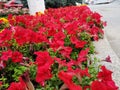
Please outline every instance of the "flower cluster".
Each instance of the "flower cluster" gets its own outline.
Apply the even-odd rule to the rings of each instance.
[[[0,17],[5,17],[9,14],[17,15],[22,14],[20,15],[24,14],[28,14],[29,11],[28,8],[22,8],[18,7],[18,8],[13,7],[11,8],[6,8],[0,9]]]
[[[26,90],[27,87],[30,90],[34,90],[29,88],[30,87],[37,89],[44,90],[67,90],[65,89],[74,90],[102,90],[100,89],[107,90],[119,90],[112,79],[112,72],[106,69],[106,67],[99,64],[100,60],[95,57],[92,59],[91,55],[95,54],[93,42],[98,40],[103,37],[103,29],[105,25],[105,22],[101,21],[101,16],[97,12],[93,12],[86,6],[70,6],[72,7],[67,7],[55,9],[50,9],[46,10],[44,14],[36,14],[36,16],[27,15],[23,15],[15,16],[9,15],[8,18],[10,24],[9,28],[5,28],[0,34],[0,89],[17,90]],[[29,71],[29,74],[26,75],[24,74]]]
[[[4,18],[0,18],[0,33],[4,28],[9,27],[9,25],[8,20]]]

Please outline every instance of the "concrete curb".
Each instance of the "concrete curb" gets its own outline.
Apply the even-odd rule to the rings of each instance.
[[[98,53],[96,56],[102,60],[103,59],[104,59],[109,55],[110,55],[112,62],[113,63],[105,62],[101,63],[106,66],[108,69],[112,70],[113,74],[113,79],[118,87],[119,87],[119,90],[120,90],[120,78],[119,80],[120,76],[120,66],[119,68],[120,64],[120,61],[118,57],[111,47],[105,35],[104,39],[99,40],[98,42],[94,42],[95,48]]]

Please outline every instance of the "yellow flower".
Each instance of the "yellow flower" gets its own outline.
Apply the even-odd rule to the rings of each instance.
[[[81,6],[87,6],[87,4],[81,4]]]
[[[8,23],[8,20],[4,18],[0,18],[0,21],[1,19],[4,23]]]
[[[78,4],[80,5],[76,5],[79,6],[87,6],[87,4]]]
[[[38,12],[35,14],[40,16],[45,13],[39,12]]]

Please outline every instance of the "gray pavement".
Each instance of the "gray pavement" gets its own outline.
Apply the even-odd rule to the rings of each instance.
[[[105,63],[104,61],[103,65],[104,63],[107,67],[108,68],[112,70],[113,72],[113,78],[118,86],[119,86],[119,90],[120,90],[120,0],[114,0],[114,1],[108,4],[91,5],[89,5],[89,6],[92,10],[93,11],[99,12],[103,17],[102,19],[105,21],[107,21],[107,27],[103,30],[105,30],[105,37],[104,39],[97,42],[95,42],[96,50],[98,52],[97,56],[101,59],[103,59],[107,56],[110,55],[111,57],[112,63]]]

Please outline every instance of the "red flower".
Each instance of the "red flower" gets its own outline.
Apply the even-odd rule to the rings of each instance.
[[[92,14],[92,18],[98,23],[100,23],[101,20],[100,20],[102,16],[98,13],[96,12]]]
[[[65,34],[63,32],[59,32],[57,33],[52,37],[55,37],[51,40],[49,40],[50,47],[53,48],[54,51],[58,50],[59,48],[64,46],[64,44]]]
[[[64,40],[66,36],[65,35],[62,31],[60,31],[54,35],[54,39],[57,40]]]
[[[43,51],[45,52],[35,52],[34,54],[38,55],[37,56],[35,63],[38,65],[36,79],[36,81],[42,85],[43,87],[44,85],[44,81],[50,79],[52,76],[51,70],[51,66],[54,62],[52,58],[47,51]]]
[[[27,30],[21,27],[15,27],[14,31],[15,29],[15,32],[13,37],[19,45],[22,45],[27,42],[27,40],[26,37],[27,39],[26,34],[30,32],[26,32],[26,31]]]
[[[45,65],[41,67],[38,66],[37,70],[36,81],[37,82],[42,86],[46,85],[45,84],[45,82],[44,84],[45,80],[47,80],[51,78],[52,78],[52,76],[51,69],[47,67],[49,66]]]
[[[115,84],[114,81],[106,81],[104,82],[107,87],[107,90],[118,90],[118,88]]]
[[[91,85],[91,89],[94,90],[118,90],[118,88],[113,81],[102,81],[104,82],[100,81],[93,81]]]
[[[7,90],[26,90],[26,86],[25,82],[21,79],[23,78],[20,78],[19,82],[12,82]]]
[[[96,34],[97,35],[99,31],[99,28],[95,26],[94,25],[91,29],[91,34],[94,35]]]
[[[60,26],[60,23],[58,23],[55,21],[55,19],[52,18],[52,17],[50,21],[46,21],[45,26],[46,26],[46,28],[48,28],[47,32],[48,32],[48,36],[54,36],[58,31],[61,30],[61,26]],[[58,21],[58,19],[56,19]],[[54,22],[56,22],[55,24]],[[58,33],[58,34],[60,34]],[[62,35],[62,34],[61,34]],[[60,37],[61,38],[61,37]]]
[[[73,21],[75,22],[70,22],[65,24],[64,27],[66,31],[67,29],[68,34],[73,35],[74,35],[79,32],[80,32],[79,27],[79,22],[77,21]]]
[[[112,79],[112,73],[109,69],[108,71],[105,66],[101,66],[101,70],[103,70],[99,72],[98,75],[98,79],[102,80],[103,81],[111,81]]]
[[[58,65],[67,66],[66,60],[62,60],[59,58],[54,58],[54,60],[55,60],[60,64]]]
[[[80,77],[86,76],[90,77],[91,75],[89,73],[88,68],[83,69],[85,70],[80,69],[76,69],[75,72],[75,73],[80,76],[77,77],[82,76]]]
[[[59,52],[64,56],[68,58],[70,58],[70,55],[72,51],[72,48],[70,47],[62,47]]]
[[[44,34],[40,33],[35,33],[35,38],[32,40],[36,43],[47,42],[48,42],[47,38]],[[31,35],[32,37],[30,38],[33,38],[33,35]]]
[[[0,34],[0,46],[7,46],[10,45],[6,43],[11,40],[12,36],[12,31],[7,29],[4,29]]]
[[[43,66],[47,64],[48,64],[47,68],[51,68],[50,67],[53,63],[54,62],[52,58],[47,51],[41,52],[43,51],[37,51],[39,52],[35,52],[33,53],[37,55],[37,57],[35,63],[39,66]]]
[[[87,60],[87,55],[89,51],[88,47],[86,50],[81,50],[78,56],[77,63],[78,61],[78,64]]]
[[[82,87],[73,83],[72,79],[75,74],[71,72],[67,72],[61,71],[60,73],[59,71],[58,77],[67,85],[70,90],[82,90]]]
[[[8,17],[9,22],[12,26],[13,24],[14,26],[15,22],[14,18],[12,14],[9,14]]]
[[[12,57],[12,52],[13,51],[10,50],[2,52],[1,60],[5,60],[6,61],[10,58]]]
[[[75,44],[75,47],[78,48],[82,48],[88,43],[86,41],[78,40],[77,37],[73,36],[70,38],[70,39],[73,44]]]
[[[112,63],[111,59],[112,58],[108,55],[105,59],[104,61]]]
[[[14,53],[13,51],[12,58],[11,56],[12,61],[16,63],[17,62],[21,62],[23,58],[23,56],[20,52],[16,51]]]
[[[108,90],[105,84],[101,82],[97,81],[93,81],[91,85],[91,90]]]

